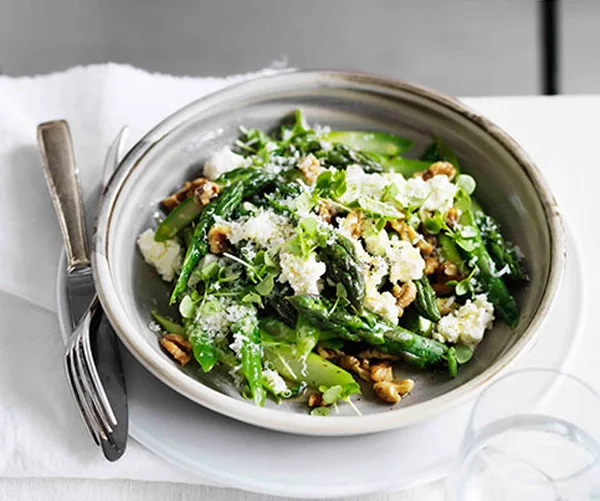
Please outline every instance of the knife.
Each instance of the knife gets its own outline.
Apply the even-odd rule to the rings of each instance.
[[[80,188],[69,126],[63,119],[38,125],[38,141],[42,154],[44,171],[65,244],[67,260],[67,285],[72,323],[74,328],[90,307],[91,319],[89,323],[89,338],[95,367],[90,368],[92,378],[98,378],[109,402],[116,421],[109,440],[102,440],[101,445],[105,456],[110,462],[119,459],[125,451],[128,427],[128,414],[125,382],[120,354],[116,336],[97,299],[89,257]],[[118,160],[119,150],[124,134],[123,129],[107,153],[104,177],[105,181],[111,175]]]

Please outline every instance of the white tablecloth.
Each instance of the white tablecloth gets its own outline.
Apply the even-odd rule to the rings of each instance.
[[[534,158],[546,176],[582,245],[585,261],[590,263],[589,298],[591,305],[598,304],[600,289],[594,287],[596,274],[600,280],[600,268],[595,263],[600,255],[597,232],[593,223],[597,218],[596,202],[598,195],[596,188],[600,182],[600,166],[595,153],[598,129],[595,111],[600,111],[600,97],[532,98],[488,98],[464,99],[468,104],[482,112],[513,135]],[[0,479],[0,500],[27,499],[85,499],[91,501],[98,499],[146,500],[183,499],[243,500],[273,499],[238,491],[178,484],[152,483],[118,480],[22,479]],[[600,388],[600,343],[596,342],[591,324],[571,371],[596,387]],[[375,495],[361,499],[426,500],[442,499],[442,485],[438,483],[419,487],[403,493]]]

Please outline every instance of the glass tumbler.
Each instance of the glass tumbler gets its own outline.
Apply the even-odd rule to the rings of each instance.
[[[590,385],[571,375],[549,369],[527,369],[507,374],[482,392],[475,403],[459,457],[450,472],[446,483],[446,500],[451,501],[577,501],[600,500],[600,396]]]

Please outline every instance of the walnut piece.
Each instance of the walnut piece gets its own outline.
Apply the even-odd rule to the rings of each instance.
[[[213,225],[210,229],[208,233],[208,240],[211,253],[216,254],[220,254],[226,251],[229,247],[228,242],[228,237],[231,233],[231,228],[228,224],[218,223]]]
[[[195,188],[194,192],[194,196],[199,203],[203,206],[205,206],[209,204],[212,198],[213,198],[218,194],[219,190],[219,186],[215,183],[209,181]]]
[[[326,405],[325,404],[323,400],[322,393],[318,392],[314,393],[313,393],[308,396],[308,406],[312,408],[322,406]]]
[[[436,272],[440,265],[439,261],[437,257],[435,257],[429,256],[425,258],[425,264],[423,272],[427,276],[434,274]]]
[[[441,315],[443,316],[448,314],[458,308],[458,304],[454,296],[451,296],[446,298],[436,298],[436,302]]]
[[[219,186],[211,181],[203,177],[199,177],[191,181],[186,181],[182,188],[163,200],[161,203],[163,207],[167,212],[172,210],[187,198],[193,195],[199,200],[202,205],[207,205],[210,199],[218,194],[219,190]],[[199,191],[199,195],[195,195],[197,191]]]
[[[448,280],[458,280],[463,279],[458,269],[457,265],[449,261],[444,261],[438,269],[438,275],[439,275]]]
[[[361,237],[363,232],[362,221],[362,213],[358,211],[352,211],[348,213],[341,226],[348,231],[352,238],[357,239]]]
[[[319,345],[317,345],[317,351],[318,355],[327,360],[330,360],[338,358],[344,355],[341,351],[335,349],[329,348]]]
[[[450,162],[444,161],[439,161],[432,164],[423,174],[423,180],[427,180],[437,175],[443,175],[447,176],[451,181],[456,174],[456,169]]]
[[[323,221],[327,223],[331,223],[334,213],[334,207],[329,201],[325,200],[319,200],[317,210],[318,215]]]
[[[387,381],[393,381],[393,371],[391,362],[388,360],[384,360],[375,364],[370,367],[371,373],[371,377],[372,381],[376,382]]]
[[[399,235],[401,239],[407,241],[413,245],[419,238],[417,231],[410,225],[402,220],[394,220],[390,221],[390,225]]]
[[[392,293],[396,299],[396,304],[399,310],[398,315],[400,317],[404,314],[404,309],[410,305],[416,298],[417,294],[417,288],[413,281],[409,281],[400,286],[395,283],[392,289]]]
[[[458,221],[460,214],[459,210],[454,207],[452,207],[447,211],[446,216],[446,222],[449,227],[453,228],[456,224]]]
[[[343,368],[351,371],[357,374],[362,380],[369,382],[371,381],[371,374],[370,369],[368,366],[368,360],[361,361],[355,357],[350,355],[343,355],[339,361],[339,365]]]
[[[316,180],[318,176],[321,172],[322,168],[318,159],[314,155],[310,154],[298,160],[298,167],[302,172],[307,183],[307,184],[312,185]]]
[[[390,225],[399,235],[402,240],[407,241],[419,249],[424,257],[432,254],[435,248],[434,243],[424,239],[412,226],[402,220],[394,220],[390,221]]]
[[[387,360],[396,361],[401,359],[398,355],[387,353],[382,352],[374,348],[367,348],[359,353],[359,357],[362,359],[372,359]]]
[[[377,382],[373,385],[373,389],[379,399],[387,403],[396,404],[401,401],[402,397],[411,391],[414,386],[414,381],[410,379],[406,379],[399,381],[381,381]]]
[[[181,334],[167,334],[161,338],[159,342],[162,348],[175,360],[182,366],[185,366],[191,359],[192,346]]]

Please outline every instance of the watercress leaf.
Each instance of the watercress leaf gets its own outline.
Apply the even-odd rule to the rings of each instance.
[[[319,387],[319,390],[323,392],[322,399],[323,397],[323,402],[329,405],[337,403],[342,398],[343,388],[341,385],[336,385],[328,388],[323,386]]]
[[[334,176],[332,170],[325,170],[320,173],[316,180],[315,189],[318,193],[323,194],[328,194],[332,188],[334,181]]]
[[[300,227],[303,231],[304,235],[310,239],[316,239],[318,232],[318,222],[316,217],[304,217],[300,222]]]
[[[466,194],[470,195],[474,192],[476,187],[476,183],[473,177],[467,174],[460,174],[456,179],[456,185],[463,190]]]
[[[463,280],[463,281],[458,282],[455,287],[455,294],[459,296],[462,296],[467,294],[470,292],[471,288],[469,281],[467,281]]]
[[[468,346],[459,344],[454,347],[456,360],[460,364],[465,364],[471,359],[473,354],[473,350]]]
[[[440,223],[439,219],[438,219],[434,217],[427,217],[423,222],[423,226],[425,230],[429,233],[434,235],[439,233],[441,231],[442,227]]]
[[[345,171],[339,169],[333,176],[333,180],[330,192],[334,198],[339,198],[347,191],[346,175]]]
[[[390,219],[399,219],[403,217],[403,214],[395,208],[389,204],[384,203],[369,197],[363,196],[358,197],[358,204],[362,211],[370,217]]]
[[[179,312],[183,318],[192,318],[195,312],[196,307],[195,303],[189,295],[185,295],[179,305]]]
[[[319,416],[324,417],[329,415],[330,411],[331,410],[327,407],[316,407],[311,410],[310,415],[313,416]]]
[[[264,255],[264,263],[267,267],[276,268],[277,268],[277,264],[276,263],[273,259],[269,253],[265,252]]]
[[[274,282],[273,275],[270,274],[265,277],[255,286],[255,290],[262,296],[269,296],[274,288]]]
[[[262,297],[257,293],[253,291],[250,291],[241,298],[241,302],[249,304],[255,303],[256,304],[260,307],[264,306],[263,305],[262,301]]]
[[[393,201],[400,191],[396,183],[391,183],[387,185],[386,185],[383,190],[382,199],[383,202],[388,202]]]

